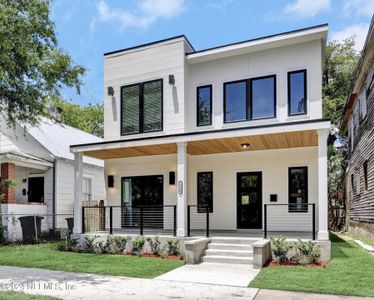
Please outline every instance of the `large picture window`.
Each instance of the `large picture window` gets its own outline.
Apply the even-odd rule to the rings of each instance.
[[[212,123],[212,88],[211,84],[206,86],[201,86],[197,88],[197,126],[202,126],[211,125]]]
[[[197,208],[199,213],[203,213],[206,212],[206,207],[209,207],[209,212],[212,213],[213,211],[213,172],[198,172],[197,175],[197,202],[198,208]]]
[[[162,130],[162,107],[163,95],[162,91],[163,87],[163,80],[158,80],[125,86],[121,88],[121,135],[158,131]]]
[[[306,70],[300,70],[298,71],[288,72],[288,116],[307,114],[307,91],[306,74]]]
[[[252,120],[276,117],[276,75],[271,75],[262,77],[232,82],[228,82],[224,84],[224,122],[227,123]]]
[[[289,167],[289,174],[288,178],[289,182],[289,212],[308,212],[308,167]]]

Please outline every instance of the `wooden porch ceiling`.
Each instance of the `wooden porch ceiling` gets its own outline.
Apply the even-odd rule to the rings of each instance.
[[[193,155],[209,154],[263,150],[289,148],[314,146],[318,146],[318,138],[316,129],[315,130],[302,131],[260,135],[247,136],[239,137],[210,139],[193,141],[189,141],[187,145],[187,150],[188,154]],[[85,151],[84,155],[102,159],[124,158],[155,155],[169,154],[173,154],[177,153],[177,148],[176,143],[169,143],[165,144],[161,144],[145,146],[130,147]],[[247,142],[250,146],[244,149],[240,146]]]

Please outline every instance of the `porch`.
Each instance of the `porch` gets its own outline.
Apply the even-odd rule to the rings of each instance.
[[[163,234],[180,237],[221,235],[230,236],[253,236],[264,237],[285,235],[289,237],[328,240],[327,221],[327,139],[330,123],[326,121],[316,120],[308,122],[296,122],[274,126],[245,128],[187,134],[164,136],[72,146],[72,150],[75,154],[76,195],[75,200],[75,232],[100,232],[132,234]],[[91,230],[87,228],[84,209],[81,205],[81,167],[83,155],[105,159],[105,169],[108,180],[106,206],[102,217],[104,221],[99,230]],[[202,181],[203,188],[199,187],[199,173],[212,173],[211,177]],[[294,184],[294,178],[303,177],[303,184]],[[295,177],[291,172],[293,168],[298,168]],[[158,206],[157,210],[150,210],[152,206]]]

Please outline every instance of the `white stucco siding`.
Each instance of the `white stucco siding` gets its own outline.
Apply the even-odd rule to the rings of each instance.
[[[189,65],[188,82],[186,80],[186,123],[187,131],[191,131],[215,129],[246,126],[300,120],[301,119],[315,119],[322,118],[322,91],[321,87],[322,81],[322,42],[319,40],[309,42],[241,55],[200,63]],[[223,85],[226,82],[270,75],[276,75],[276,103],[277,101],[276,113],[277,117],[273,119],[250,121],[228,124],[224,124],[223,113],[223,100],[224,96]],[[307,69],[307,115],[288,117],[287,73],[290,71],[300,70]],[[196,87],[211,84],[213,87],[213,126],[196,127]]]
[[[175,133],[184,131],[184,84],[185,42],[181,39],[177,39],[160,45],[160,44],[127,52],[109,55],[104,57],[104,136],[105,140],[121,139],[120,128],[121,102],[120,88],[125,85],[159,79],[163,79],[163,112],[164,126],[163,131],[166,133]],[[174,75],[175,79],[175,86],[169,86],[168,79],[168,75]],[[110,86],[114,88],[114,97],[107,96],[107,88]],[[136,137],[155,135],[159,135],[160,132],[156,133],[137,134]],[[123,139],[129,138],[129,136],[124,136]]]
[[[74,166],[72,161],[62,160],[58,160],[56,164],[56,214],[73,214],[74,194]],[[84,164],[83,169],[83,176],[86,176],[92,178],[92,187],[93,191],[92,196],[92,200],[105,200],[105,185],[104,181],[103,168],[87,164]]]
[[[197,204],[197,172],[204,171],[213,171],[214,204],[214,210],[210,217],[210,225],[212,229],[236,230],[237,226],[236,210],[237,204],[236,176],[238,172],[262,171],[263,193],[263,203],[270,203],[270,194],[278,194],[278,203],[288,203],[288,168],[294,166],[308,166],[308,197],[309,203],[317,203],[318,198],[317,181],[317,147],[312,147],[275,150],[259,151],[253,151],[242,153],[233,153],[193,156],[188,156],[188,167],[187,192],[188,204]],[[164,175],[164,205],[175,205],[177,197],[176,185],[169,185],[168,179],[169,171],[176,171],[176,155],[163,155],[159,156],[153,156],[123,159],[111,159],[105,161],[105,175],[114,175],[114,188],[107,188],[107,205],[121,205],[121,177],[147,175]],[[287,206],[274,208],[269,208],[268,229],[274,231],[278,230],[289,231],[295,231],[295,225],[298,231],[311,231],[311,210],[307,213],[288,213]],[[120,208],[113,210],[114,228],[120,227]],[[192,224],[192,228],[205,225],[203,215],[195,218],[197,224]],[[170,219],[172,217],[171,213],[165,215],[169,223],[166,227],[171,226]]]

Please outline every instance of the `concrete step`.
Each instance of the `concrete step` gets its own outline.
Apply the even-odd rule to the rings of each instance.
[[[259,238],[255,238],[231,237],[212,237],[211,239],[210,237],[211,243],[217,243],[224,244],[222,243],[231,244],[243,244],[250,245],[255,242],[259,240]]]
[[[252,258],[240,257],[234,257],[218,255],[209,255],[203,257],[203,262],[225,263],[238,264],[251,264],[253,263],[253,259]]]
[[[212,249],[209,249],[205,250],[205,255],[210,256],[223,256],[236,257],[240,257],[253,258],[253,254],[252,250],[234,250]]]
[[[212,243],[212,242],[208,244],[208,249],[214,249],[233,250],[252,250],[252,246],[247,244],[238,244],[220,243]]]

